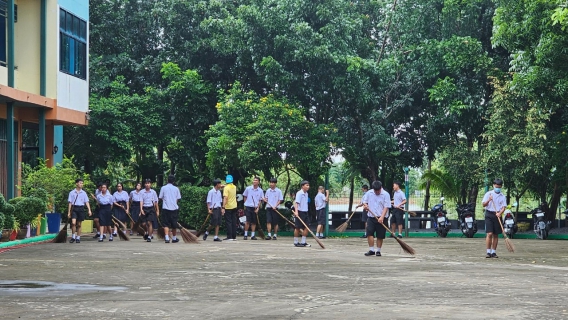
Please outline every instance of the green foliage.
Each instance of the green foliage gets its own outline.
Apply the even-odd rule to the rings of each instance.
[[[5,218],[6,220],[4,213],[0,212],[0,231],[4,229],[5,223]]]
[[[422,176],[420,184],[420,188],[424,189],[426,185],[427,180],[430,180],[431,185],[430,188],[438,191],[446,198],[450,200],[458,200],[459,196],[459,187],[453,177],[453,176],[439,169],[434,169],[425,172]]]
[[[47,192],[48,204],[48,210],[57,210],[57,212],[66,212],[68,205],[68,195],[70,191],[76,187],[75,180],[81,177],[84,181],[84,190],[94,190],[95,186],[91,181],[89,175],[83,173],[73,164],[72,159],[64,158],[63,162],[52,167],[47,167],[45,161],[41,161],[37,168],[24,167],[22,181],[22,195],[35,196],[41,199],[46,199],[44,192]]]
[[[210,188],[204,187],[192,186],[187,184],[179,185],[181,196],[179,203],[180,210],[179,217],[181,223],[192,228],[197,229],[201,226],[207,216],[208,212],[206,202],[207,194]]]
[[[18,221],[21,225],[26,225],[33,220],[37,218],[38,214],[43,214],[47,208],[46,203],[43,199],[32,197],[15,197],[17,198],[10,199],[9,203],[15,207],[14,216]]]
[[[16,220],[12,214],[4,214],[5,219],[4,222],[4,229],[7,229],[12,230],[15,228],[16,224]]]

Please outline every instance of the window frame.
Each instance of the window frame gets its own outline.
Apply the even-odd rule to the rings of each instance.
[[[59,8],[59,30],[60,40],[59,53],[59,71],[83,80],[87,79],[88,44],[87,41],[87,21],[82,19],[62,8]],[[82,50],[77,49],[82,45],[83,43],[85,49],[82,57],[78,57]],[[68,49],[66,50],[62,47],[65,39],[68,44]],[[78,61],[82,61],[83,63],[78,65]],[[66,25],[61,25],[63,21]],[[61,16],[65,14],[65,18]]]

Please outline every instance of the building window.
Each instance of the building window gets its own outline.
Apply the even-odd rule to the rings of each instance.
[[[7,66],[7,40],[8,12],[7,1],[5,0],[0,0],[0,66]],[[17,5],[14,5],[14,22],[17,22]]]
[[[86,22],[60,8],[60,71],[77,77],[82,79],[86,79],[87,57],[87,27]]]

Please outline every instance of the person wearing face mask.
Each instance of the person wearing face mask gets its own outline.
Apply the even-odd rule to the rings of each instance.
[[[482,204],[485,209],[486,240],[486,250],[487,248],[486,258],[498,258],[496,251],[498,243],[498,236],[502,230],[498,220],[506,208],[507,205],[505,196],[500,192],[504,181],[500,179],[495,179],[493,182],[493,189],[485,194],[483,199]]]

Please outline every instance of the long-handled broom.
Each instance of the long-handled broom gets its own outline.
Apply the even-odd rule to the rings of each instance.
[[[54,243],[66,243],[67,239],[67,227],[71,218],[72,217],[68,217],[68,218],[64,226],[64,227],[52,241]],[[73,210],[79,194],[77,194],[75,199],[70,209],[70,213],[72,214]]]
[[[205,231],[207,223],[210,218],[210,216],[212,215],[208,214],[203,224],[200,229],[196,232],[195,236],[198,237]]]
[[[395,237],[395,239],[399,244],[403,250],[404,251],[409,254],[411,255],[415,255],[415,251],[413,248],[397,237]],[[387,231],[389,231],[389,233],[393,234],[393,232],[383,223],[379,221],[379,217],[372,212],[373,211],[368,210],[368,212],[372,214]]]
[[[255,204],[255,210],[257,210],[255,214],[256,214],[257,219],[256,230],[257,231],[260,238],[263,239],[265,238],[265,235],[260,224],[260,221],[258,215],[258,210],[260,206],[260,200],[258,206],[256,204],[253,196],[252,201],[253,199],[253,204]]]
[[[309,232],[314,239],[320,246],[322,249],[326,249],[325,248],[324,244],[320,241],[308,227],[302,219],[298,216],[294,217],[299,220]]]
[[[157,234],[159,239],[164,239],[165,237],[165,230],[162,224],[161,223],[159,216],[157,218],[158,225],[159,223],[159,229],[158,227]]]
[[[513,253],[515,252],[515,248],[512,242],[505,232],[504,229],[502,222],[500,218],[501,217],[497,217],[498,222],[499,221],[502,231],[503,236],[505,240],[505,244],[508,251]],[[495,212],[497,212],[495,206],[494,202],[491,200],[493,204],[493,209],[494,207]]]
[[[130,239],[122,229],[123,228],[125,228],[125,225],[120,221],[113,216],[112,215],[112,219],[114,223],[117,228],[117,232],[120,239],[125,241],[129,241]]]
[[[347,228],[351,219],[357,210],[359,208],[356,208],[351,214],[346,221],[339,226],[335,229],[338,232],[343,233]]]
[[[196,236],[188,230],[186,229],[178,222],[178,225],[180,229],[182,237],[185,243],[199,243],[198,241],[198,237]]]
[[[126,212],[131,221],[132,231],[136,230],[138,233],[143,235],[145,232],[144,228],[142,228],[139,224],[137,225],[134,221],[131,215],[127,212]]]
[[[284,219],[294,230],[295,228],[295,224],[288,219],[275,208],[277,207],[272,206],[272,209]]]

